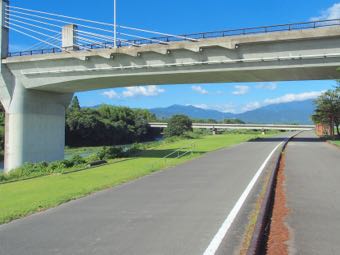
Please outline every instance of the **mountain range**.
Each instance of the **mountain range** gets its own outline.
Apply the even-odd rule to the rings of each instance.
[[[222,112],[215,110],[204,109],[189,105],[185,106],[183,105],[174,105],[163,108],[155,108],[149,110],[161,119],[168,118],[177,114],[183,114],[195,119],[213,119],[219,121],[226,119],[239,119],[247,123],[276,124],[312,124],[310,117],[314,113],[315,108],[313,100],[304,100],[306,101],[293,102],[269,105],[250,111],[238,114]]]

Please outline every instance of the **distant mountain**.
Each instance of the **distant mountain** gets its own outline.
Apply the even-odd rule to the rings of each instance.
[[[305,101],[277,104],[270,105],[250,111],[239,114],[227,113],[214,110],[208,110],[199,108],[192,106],[174,105],[164,108],[159,108],[149,109],[159,118],[168,118],[177,114],[184,114],[192,118],[199,119],[213,119],[217,120],[230,119],[239,119],[248,123],[268,123],[270,124],[283,123],[312,124],[310,117],[313,113],[315,108],[313,100],[307,100]]]
[[[307,101],[294,102],[278,104],[269,105],[255,110],[246,112],[241,114],[237,114],[238,118],[246,122],[253,123],[273,123],[271,124],[280,123],[285,123],[312,124],[310,117],[313,113],[315,109],[314,105],[313,100],[305,100]]]
[[[174,105],[164,108],[156,108],[150,109],[151,112],[155,114],[158,118],[168,118],[174,115],[179,114],[183,114],[196,119],[209,119],[222,120],[226,118],[233,118],[234,114],[230,113],[225,113],[215,110],[209,110],[195,107],[190,105],[186,106],[180,105]]]

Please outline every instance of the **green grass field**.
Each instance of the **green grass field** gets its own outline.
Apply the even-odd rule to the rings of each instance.
[[[261,136],[257,133],[241,134],[234,133],[214,136],[206,136],[201,138],[190,140],[183,140],[171,143],[162,144],[158,146],[144,151],[134,158],[130,158],[96,168],[69,174],[61,175],[51,175],[29,180],[0,185],[0,224],[46,209],[89,194],[94,192],[118,185],[162,169],[179,164],[191,159],[196,158],[207,152],[241,143],[250,139]],[[166,163],[162,157],[177,149],[188,146],[191,142],[195,142],[194,153],[190,153],[183,157],[178,159],[174,158],[168,159]]]

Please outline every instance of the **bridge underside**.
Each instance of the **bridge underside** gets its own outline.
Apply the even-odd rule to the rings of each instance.
[[[217,68],[206,69],[201,71],[189,69],[184,69],[176,71],[155,72],[135,73],[133,75],[117,77],[118,76],[104,75],[95,78],[89,77],[86,79],[79,79],[53,84],[44,85],[40,87],[33,87],[32,89],[36,90],[61,93],[72,93],[82,91],[87,91],[97,89],[124,87],[140,85],[162,85],[204,83],[221,83],[244,82],[259,82],[282,81],[317,80],[331,80],[340,79],[340,72],[336,71],[340,64],[340,57],[335,62],[329,63],[323,59],[321,63],[307,66],[295,64],[288,66],[279,67],[272,69],[265,68],[261,70],[261,64],[254,68],[236,68],[233,70],[227,70],[221,67]]]
[[[340,74],[337,70],[340,65],[340,26],[302,31],[292,31],[202,40],[198,42],[175,42],[168,45],[151,45],[134,48],[127,47],[115,49],[106,49],[42,55],[3,58],[1,68],[0,97],[7,114],[6,126],[5,168],[9,170],[19,166],[25,162],[48,161],[63,158],[65,110],[74,92],[98,89],[145,85],[166,84],[279,81],[340,79]]]

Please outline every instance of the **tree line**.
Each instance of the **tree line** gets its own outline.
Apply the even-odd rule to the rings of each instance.
[[[83,146],[114,145],[126,144],[151,140],[157,135],[156,130],[150,128],[148,122],[155,120],[155,116],[147,110],[139,109],[133,109],[126,107],[119,107],[108,105],[102,105],[95,108],[81,108],[77,97],[75,95],[66,113],[66,145],[74,147]]]

